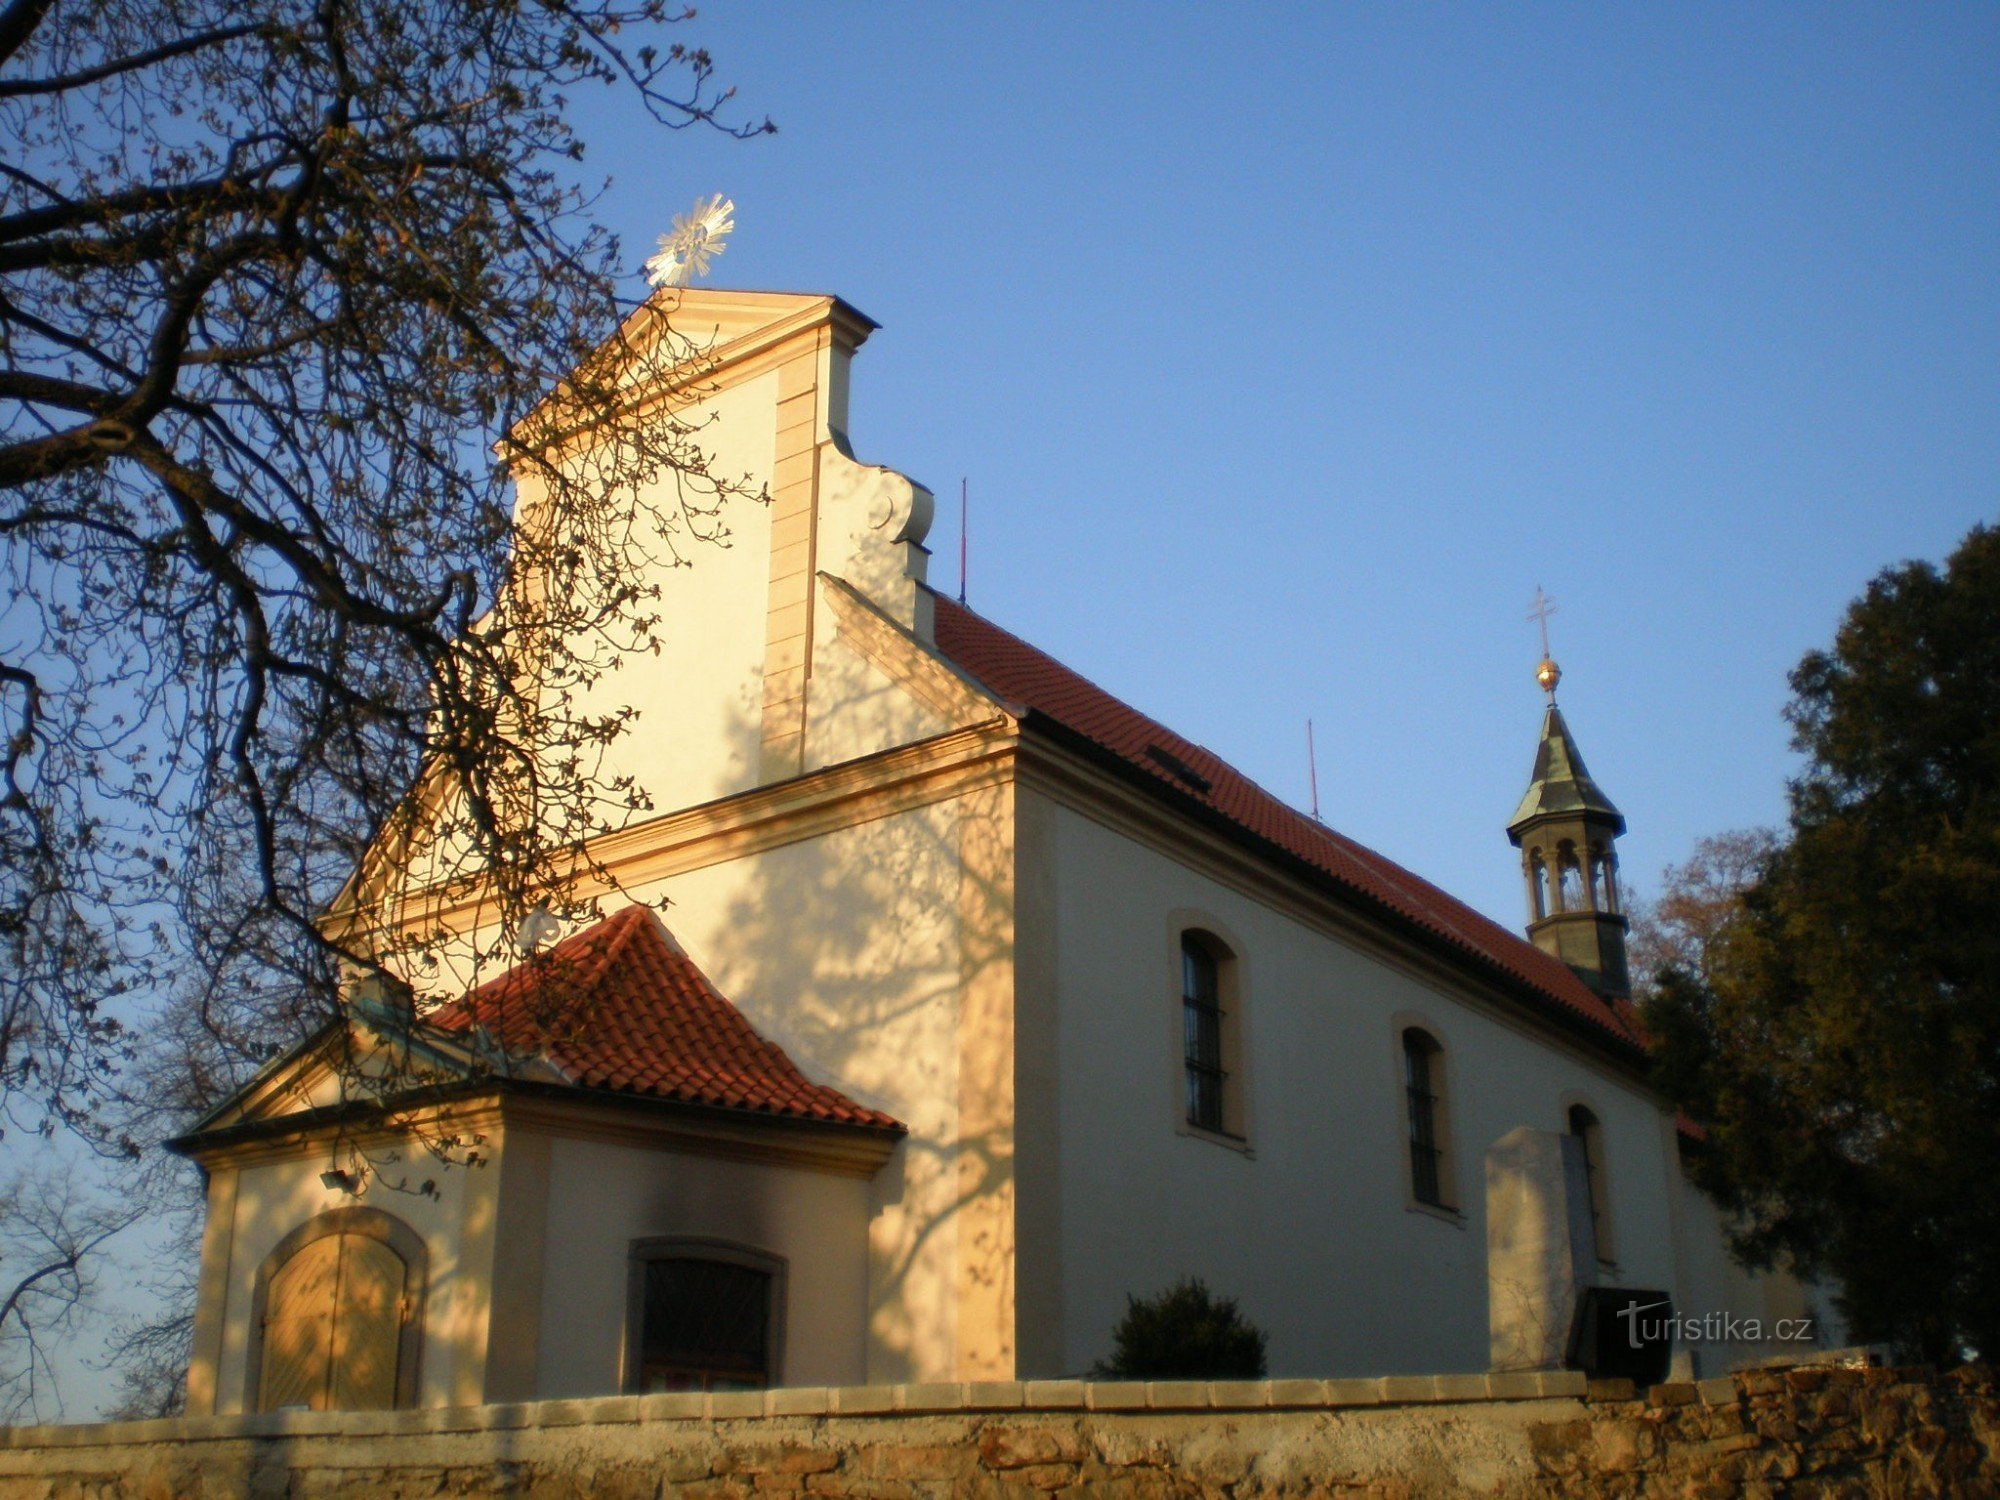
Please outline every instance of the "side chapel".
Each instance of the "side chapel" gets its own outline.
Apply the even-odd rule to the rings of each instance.
[[[855,461],[846,435],[849,362],[877,325],[834,296],[663,290],[641,312],[707,344],[694,399],[716,467],[767,481],[771,503],[732,514],[733,544],[661,575],[664,651],[598,683],[639,715],[612,751],[657,809],[595,849],[631,903],[554,944],[586,1023],[552,1032],[517,1003],[532,963],[468,987],[432,975],[420,1044],[472,1082],[421,1107],[347,1097],[326,1035],[277,1060],[175,1144],[204,1169],[208,1193],[187,1410],[444,1406],[641,1391],[1073,1377],[1104,1355],[1127,1298],[1199,1275],[1267,1331],[1274,1377],[1549,1369],[1577,1357],[1570,1330],[1585,1288],[1649,1289],[1689,1315],[1799,1316],[1811,1289],[1730,1263],[1716,1212],[1682,1174],[1699,1140],[1649,1084],[1629,998],[1615,854],[1624,819],[1592,779],[1550,690],[1528,790],[1508,826],[1529,889],[1526,938],[1274,798],[1234,769],[925,582],[932,495],[900,474]],[[477,1163],[438,1171],[433,1194],[394,1191],[378,1165],[409,1152],[413,1115],[480,1143]],[[1691,1344],[1673,1358],[1705,1375],[1762,1348]],[[493,941],[476,903],[461,911],[468,946]]]

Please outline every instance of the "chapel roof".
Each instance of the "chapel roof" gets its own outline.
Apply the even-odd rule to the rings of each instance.
[[[859,1104],[835,1088],[810,1081],[779,1045],[761,1036],[679,947],[650,908],[633,904],[582,930],[433,1012],[426,1021],[445,1034],[466,1035],[476,1026],[508,1057],[532,1057],[552,1067],[572,1086],[731,1110],[899,1133],[905,1128],[889,1115]]]
[[[1535,1002],[1629,1052],[1640,1047],[1627,1007],[1615,1008],[1587,987],[1566,964],[1399,865],[1293,809],[1202,746],[1189,742],[999,626],[942,595],[935,595],[935,644],[947,659],[1002,700],[1042,718],[1108,755],[1156,794],[1203,809],[1258,843],[1301,861],[1351,898],[1432,940],[1488,973],[1525,989]]]

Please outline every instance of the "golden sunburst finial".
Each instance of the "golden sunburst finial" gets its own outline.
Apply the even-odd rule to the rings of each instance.
[[[734,202],[718,193],[705,200],[697,199],[690,214],[675,217],[672,233],[660,236],[658,252],[644,263],[648,278],[654,287],[687,286],[695,277],[707,274],[712,258],[724,252],[727,237],[734,229]]]

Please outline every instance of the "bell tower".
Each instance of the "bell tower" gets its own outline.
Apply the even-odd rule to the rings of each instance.
[[[1549,654],[1546,618],[1555,606],[1538,588],[1531,617],[1541,624],[1543,653],[1535,675],[1548,698],[1529,786],[1506,829],[1512,843],[1521,850],[1528,900],[1528,934],[1538,947],[1567,963],[1589,987],[1607,999],[1630,997],[1625,943],[1627,927],[1618,887],[1615,839],[1625,831],[1625,819],[1590,776],[1555,700],[1561,671]]]

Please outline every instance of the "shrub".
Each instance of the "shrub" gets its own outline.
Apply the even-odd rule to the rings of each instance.
[[[1113,1332],[1114,1348],[1110,1359],[1093,1366],[1090,1374],[1097,1379],[1259,1379],[1266,1374],[1266,1334],[1242,1318],[1235,1299],[1214,1297],[1201,1279],[1185,1278],[1152,1297],[1141,1300],[1128,1294],[1128,1310]]]

